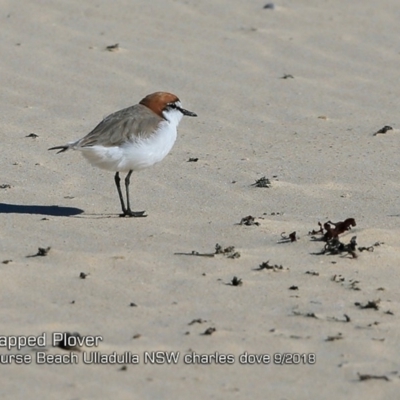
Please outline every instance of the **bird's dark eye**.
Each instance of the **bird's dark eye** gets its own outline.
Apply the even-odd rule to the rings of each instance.
[[[170,103],[166,106],[168,106],[168,108],[173,109],[177,109],[177,105],[174,103]]]

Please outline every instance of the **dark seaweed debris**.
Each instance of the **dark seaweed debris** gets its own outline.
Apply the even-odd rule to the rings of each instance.
[[[236,251],[234,246],[229,246],[225,248],[223,248],[217,243],[215,247],[215,254],[222,254],[226,256],[228,258],[235,259],[233,258],[238,258],[240,257],[240,253]]]
[[[229,246],[225,248],[221,248],[223,247],[217,243],[215,246],[215,252],[213,253],[200,253],[196,251],[193,250],[193,251],[189,253],[177,252],[173,254],[176,255],[183,255],[192,256],[209,257],[213,257],[218,254],[222,254],[229,258],[233,259],[238,258],[240,257],[240,253],[236,251],[234,246]]]
[[[361,309],[370,309],[379,310],[379,307],[380,299],[375,300],[369,301],[365,304],[362,304],[358,302],[354,303],[357,306]]]
[[[351,230],[351,228],[356,226],[355,218],[348,218],[348,219],[334,223],[335,222],[328,221],[323,225],[318,221],[319,230],[313,230],[309,232],[309,235],[317,235],[319,234],[324,236],[320,240],[327,241],[336,238],[341,234],[347,231]]]
[[[362,381],[370,380],[374,379],[381,380],[389,381],[389,378],[385,375],[380,375],[362,374],[358,373],[359,380]]]
[[[234,276],[230,283],[227,285],[234,286],[242,286],[243,282],[242,283],[242,279],[236,278],[238,277]]]
[[[279,243],[286,243],[293,242],[297,241],[296,231],[293,231],[293,232],[286,236],[286,232],[282,232],[280,241],[277,242]]]
[[[269,262],[271,261],[267,260],[269,261],[263,262],[261,263],[258,268],[254,269],[258,271],[265,270],[269,270],[276,271],[283,270],[283,267],[284,266],[275,264],[276,265],[270,265]]]
[[[68,332],[67,332],[63,334],[63,339],[56,343],[55,346],[60,348],[64,350],[80,350],[79,345],[73,346],[70,345],[68,339],[72,337],[73,338],[79,339],[79,342],[83,340],[82,336],[77,332],[72,333]],[[76,341],[72,341],[70,342],[74,342]]]
[[[112,52],[118,51],[119,49],[119,44],[117,43],[112,45],[106,46],[106,50]]]
[[[251,186],[253,186],[261,188],[267,188],[271,187],[271,183],[269,179],[264,176],[264,177],[261,178],[255,181]]]
[[[327,241],[322,251],[318,253],[312,253],[315,255],[324,255],[322,254],[335,255],[345,253],[351,254],[352,258],[357,258],[356,249],[357,244],[356,241],[357,237],[353,236],[349,243],[345,244],[341,242],[338,238],[333,238]]]
[[[208,328],[204,331],[202,335],[212,335],[215,331],[216,333],[216,328],[214,327],[210,327]]]
[[[373,136],[376,136],[378,134],[384,134],[390,130],[394,130],[393,129],[391,126],[385,125],[385,126],[373,134]]]
[[[189,324],[188,322],[188,325],[192,325],[196,323],[202,324],[201,323],[207,322],[207,321],[200,318],[197,319],[193,319]]]
[[[255,221],[255,217],[254,217],[250,215],[247,216],[242,218],[239,224],[240,225],[244,225],[249,226],[254,225],[259,226],[260,224],[260,223]]]
[[[27,256],[28,258],[42,256],[47,256],[51,248],[52,247],[42,248],[39,247],[37,253],[33,255]]]

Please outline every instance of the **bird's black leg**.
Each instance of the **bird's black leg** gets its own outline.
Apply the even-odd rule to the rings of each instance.
[[[126,196],[127,202],[127,210],[130,214],[132,212],[130,206],[130,199],[129,192],[130,178],[133,171],[131,169],[126,176],[125,179]]]
[[[120,216],[124,216],[127,214],[127,210],[125,207],[124,201],[120,185],[120,181],[119,172],[116,172],[114,179],[115,179],[115,184],[116,184],[119,197],[121,204],[122,210],[122,214],[120,214]]]
[[[140,211],[136,212],[131,210],[130,205],[129,187],[130,183],[130,178],[133,171],[131,170],[130,170],[125,178],[126,195],[127,203],[127,208],[124,212],[123,216],[136,217],[146,217],[145,212],[146,211]]]

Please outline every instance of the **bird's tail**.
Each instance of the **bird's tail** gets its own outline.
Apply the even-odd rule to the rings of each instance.
[[[47,149],[50,150],[60,150],[57,153],[57,154],[63,152],[67,151],[70,147],[70,145],[64,145],[62,146],[58,146]]]

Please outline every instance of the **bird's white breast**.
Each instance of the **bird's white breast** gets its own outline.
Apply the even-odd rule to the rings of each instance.
[[[151,166],[163,160],[173,147],[177,137],[177,126],[179,121],[174,120],[160,122],[158,129],[151,135],[143,135],[132,136],[130,139],[118,146],[109,147],[97,145],[79,148],[82,152],[84,157],[93,165],[100,168],[112,171],[126,172],[130,170],[140,170]]]

